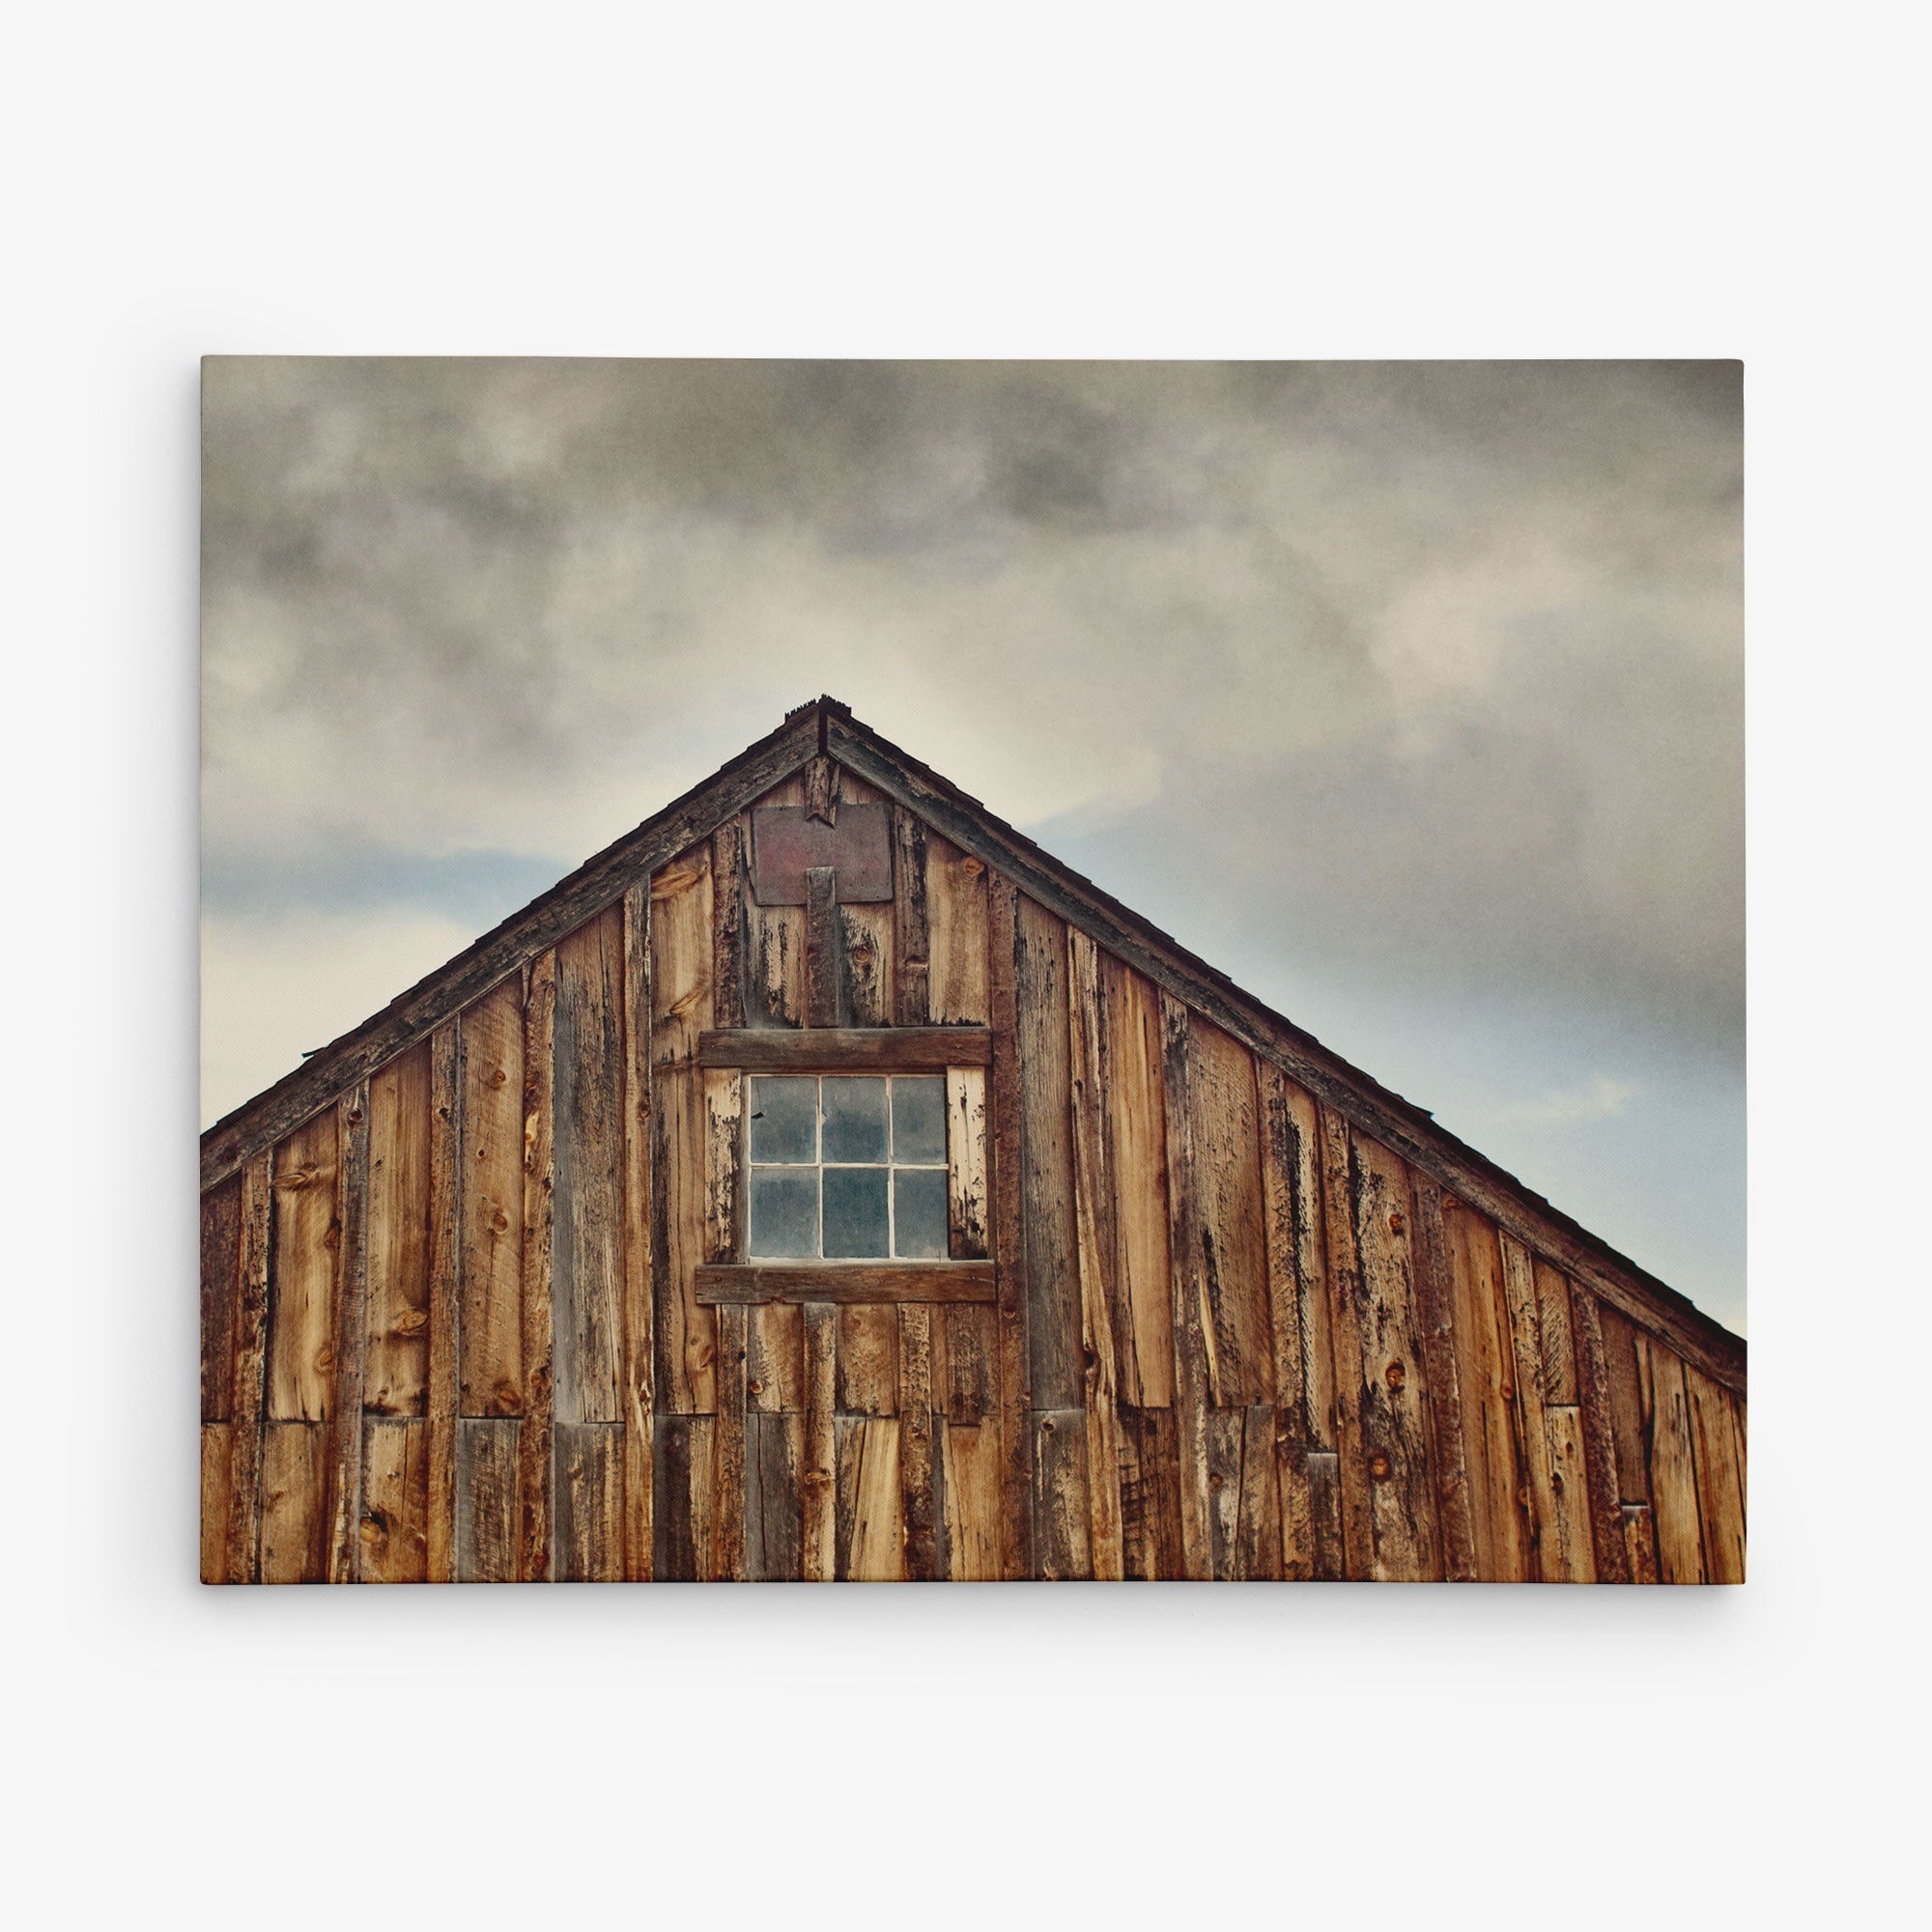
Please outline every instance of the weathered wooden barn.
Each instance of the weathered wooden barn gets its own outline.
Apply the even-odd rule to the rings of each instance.
[[[1697,1582],[1744,1577],[1746,1346],[1681,1296],[824,698],[202,1137],[202,1575],[207,1581],[1180,1578]]]

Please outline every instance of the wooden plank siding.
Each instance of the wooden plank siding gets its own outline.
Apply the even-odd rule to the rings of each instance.
[[[201,1216],[201,1575],[206,1581],[1083,1580],[1739,1581],[1746,1572],[1742,1372],[1574,1242],[1429,1153],[1422,1141],[1132,947],[1027,870],[994,866],[875,774],[798,761],[665,851],[434,1020],[316,1108],[214,1175]],[[746,1264],[745,1068],[931,1070],[947,1082],[949,1251],[931,1264]],[[752,881],[757,805],[888,806],[893,896],[848,906],[828,879],[808,905],[760,907]]]

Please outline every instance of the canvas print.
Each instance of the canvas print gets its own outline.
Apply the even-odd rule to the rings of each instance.
[[[1678,1583],[1744,1580],[1746,1383],[1743,1327],[1740,374],[1736,364],[927,364],[220,359],[204,365],[204,1119],[201,1146],[201,1575],[208,1583],[1144,1579]]]

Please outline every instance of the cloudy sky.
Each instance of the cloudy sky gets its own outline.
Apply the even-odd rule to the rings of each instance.
[[[1733,1326],[1745,1327],[1742,379],[1739,364],[873,364],[214,358],[205,365],[203,1119],[212,1122],[825,690]]]

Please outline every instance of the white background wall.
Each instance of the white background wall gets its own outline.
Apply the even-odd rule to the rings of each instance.
[[[1682,3],[1590,14],[1544,9],[820,9],[78,7],[36,10],[9,31],[7,380],[9,1076],[6,1454],[8,1901],[27,1924],[458,1922],[461,1918],[1196,1922],[1869,1921],[1905,1904],[1922,1789],[1923,927],[1923,489],[1922,115],[1895,8],[1855,5],[1813,19]],[[1112,355],[1744,355],[1749,429],[1753,1221],[1752,1583],[1706,1593],[1296,1590],[213,1592],[195,1585],[195,357],[208,351],[468,353]]]

